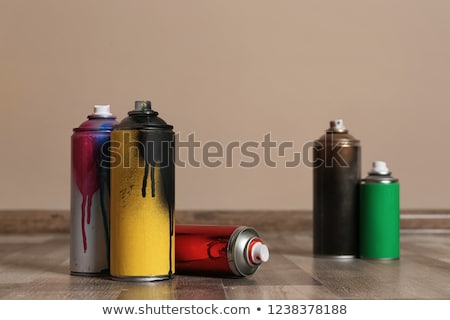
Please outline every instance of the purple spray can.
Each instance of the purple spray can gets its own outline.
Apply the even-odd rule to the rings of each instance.
[[[71,213],[70,258],[70,271],[72,275],[96,276],[109,273],[109,186],[108,145],[112,128],[116,123],[116,117],[110,113],[110,105],[95,105],[93,114],[87,116],[88,120],[84,122],[77,128],[73,129],[71,140],[71,204],[70,209]]]

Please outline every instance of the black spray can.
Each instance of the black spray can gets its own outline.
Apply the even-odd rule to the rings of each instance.
[[[349,258],[359,256],[359,185],[361,173],[361,153],[360,142],[351,135],[345,127],[342,120],[335,120],[330,122],[330,128],[314,143],[313,196],[313,251],[315,255],[322,255]]]

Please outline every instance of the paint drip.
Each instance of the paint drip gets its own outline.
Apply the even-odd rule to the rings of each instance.
[[[128,112],[129,116],[121,121],[114,129],[112,133],[111,143],[118,148],[113,150],[123,162],[111,169],[111,197],[112,201],[111,216],[111,274],[115,279],[133,281],[151,281],[171,278],[174,272],[174,219],[175,185],[174,152],[174,138],[173,127],[158,117],[158,113],[151,109],[150,101],[136,101],[135,110]]]
[[[109,106],[95,105],[93,114],[88,116],[88,120],[75,129],[71,141],[72,184],[71,189],[71,274],[97,274],[109,269],[109,171],[107,149],[112,128],[117,123],[114,116],[109,112]]]

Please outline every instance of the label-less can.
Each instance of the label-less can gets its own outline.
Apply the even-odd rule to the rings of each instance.
[[[330,128],[314,143],[313,196],[313,250],[315,255],[323,255],[343,258],[359,256],[359,196],[358,189],[361,173],[361,155],[360,141],[351,136],[341,120],[330,121]]]
[[[360,254],[361,258],[377,259],[398,259],[400,256],[400,206],[399,193],[400,188],[398,180],[392,176],[385,162],[381,161],[376,161],[372,163],[372,168],[367,177],[361,181],[360,190]]]
[[[267,246],[263,241],[255,229],[244,226],[189,225],[182,225],[176,224],[176,239],[177,243],[175,254],[177,273],[182,274],[213,275],[239,277],[243,277],[248,276],[256,272],[263,262],[269,261],[269,251]]]
[[[170,279],[175,271],[174,258],[174,216],[175,194],[174,139],[173,126],[168,124],[158,116],[157,112],[151,109],[151,101],[136,101],[134,110],[129,112],[127,117],[114,127],[111,137],[111,275],[115,280],[136,281],[148,281]]]
[[[109,169],[105,160],[109,157],[102,151],[104,146],[109,140],[113,125],[117,124],[115,115],[110,114],[110,105],[94,105],[94,114],[88,115],[88,120],[82,123],[79,127],[74,129],[71,139],[71,203],[70,210],[71,214],[70,261],[70,268],[71,274],[93,276],[109,273]]]

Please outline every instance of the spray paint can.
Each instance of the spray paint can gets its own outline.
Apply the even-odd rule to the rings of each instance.
[[[342,120],[330,121],[330,127],[314,144],[313,158],[314,163],[313,176],[313,251],[315,255],[322,255],[343,258],[351,258],[359,255],[359,197],[358,188],[360,180],[361,164],[361,151],[360,142],[348,133]]]
[[[262,240],[260,236],[255,229],[244,226],[226,226],[204,225],[176,225],[176,239],[177,243],[175,254],[177,273],[182,274],[212,275],[238,277],[243,277],[251,275],[256,272],[263,262],[267,262],[269,258],[269,251],[267,246]]]
[[[158,116],[158,112],[152,110],[150,101],[136,101],[134,110],[128,112],[128,116],[115,126],[111,135],[111,275],[115,280],[134,281],[149,281],[170,279],[175,271],[174,260],[174,216],[175,194],[174,138],[173,126],[168,124]]]
[[[73,129],[71,140],[71,204],[70,209],[71,213],[70,262],[70,270],[72,275],[83,275],[90,276],[101,275],[109,272],[109,169],[106,161],[108,157],[104,152],[104,146],[108,143],[113,125],[117,124],[115,116],[111,114],[109,105],[95,105],[93,114],[87,116],[88,120],[84,122],[77,128]]]
[[[376,161],[372,163],[372,168],[367,177],[361,181],[360,188],[360,254],[361,258],[377,259],[398,259],[400,256],[400,207],[399,192],[400,188],[398,180],[392,176],[385,162],[381,161]]]

